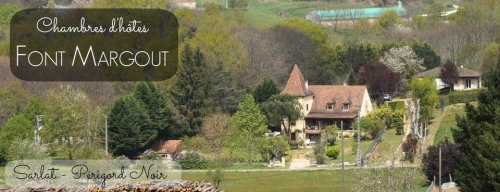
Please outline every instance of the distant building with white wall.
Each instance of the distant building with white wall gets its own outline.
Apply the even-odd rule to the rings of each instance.
[[[461,66],[457,68],[457,70],[459,74],[459,79],[457,83],[453,85],[453,90],[466,90],[477,89],[481,88],[481,73],[473,70],[467,69],[462,66]],[[436,88],[437,90],[441,90],[447,88],[449,88],[449,85],[445,83],[441,80],[439,76],[440,76],[441,67],[438,67],[422,72],[417,75],[417,77],[421,78],[426,77],[431,77],[435,78],[436,84]]]

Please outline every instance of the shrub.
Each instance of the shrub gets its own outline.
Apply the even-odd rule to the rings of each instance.
[[[146,150],[142,155],[142,159],[145,160],[155,161],[156,160],[161,160],[161,155],[154,151],[150,149]]]
[[[319,144],[317,145],[316,145],[314,149],[314,153],[315,159],[317,164],[324,164],[326,163],[325,150],[325,146],[323,144]]]
[[[124,167],[125,168],[129,167],[131,164],[131,162],[129,158],[124,155],[122,155],[115,158],[116,165],[117,163],[118,168]]]
[[[468,91],[457,91],[453,92],[448,95],[448,105],[459,103],[464,103],[477,101],[477,97],[481,90],[472,90]]]
[[[392,102],[388,102],[389,107],[394,111],[399,110],[405,110],[405,105],[404,101],[390,101]]]
[[[36,144],[30,139],[26,139],[22,140],[14,141],[11,146],[7,149],[7,154],[6,156],[8,160],[12,161],[16,160],[33,159],[46,159],[48,158],[48,154],[46,148],[42,146]]]
[[[329,146],[334,145],[337,138],[338,133],[339,129],[338,127],[334,125],[330,125],[325,128],[326,137],[326,141]]]
[[[441,141],[438,145],[428,147],[428,152],[423,154],[421,167],[428,180],[431,181],[436,177],[439,177],[439,148],[441,148],[442,156],[442,179],[445,183],[449,181],[449,174],[452,174],[453,170],[460,165],[461,161],[465,158],[464,154],[460,150],[458,144],[451,143],[446,136],[445,140]]]
[[[192,151],[179,155],[176,160],[180,165],[181,165],[182,169],[205,169],[208,167],[208,163],[207,160],[197,153]]]
[[[100,149],[95,149],[91,147],[85,146],[84,147],[78,148],[74,153],[73,158],[76,159],[90,159],[94,160],[105,159],[107,158],[106,152],[104,150]]]
[[[403,151],[405,152],[405,160],[407,160],[411,162],[413,162],[416,152],[417,148],[418,140],[417,136],[413,134],[409,134],[406,139],[402,146]]]
[[[331,146],[333,147],[328,147],[326,151],[326,156],[327,156],[332,159],[337,159],[339,154],[340,154],[340,148],[336,146]]]
[[[394,126],[396,130],[396,134],[398,135],[402,135],[404,132],[404,126],[403,119],[401,118],[396,118],[394,121]]]

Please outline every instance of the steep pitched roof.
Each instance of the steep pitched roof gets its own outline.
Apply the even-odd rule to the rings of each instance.
[[[306,86],[306,83],[299,68],[298,68],[297,64],[295,64],[288,80],[284,90],[281,92],[287,94],[294,96],[299,96],[301,97],[311,95],[311,93]]]
[[[310,113],[305,118],[354,118],[357,116],[358,110],[360,110],[366,89],[366,86],[355,86],[333,85],[310,85],[309,90],[313,93],[314,97],[314,101],[312,105]],[[343,110],[342,107],[344,103],[349,103],[349,110]],[[333,110],[328,112],[327,108],[327,104],[333,104]]]
[[[459,74],[459,77],[478,77],[482,75],[479,72],[472,70],[461,67],[457,67],[457,70]],[[437,67],[417,74],[417,77],[430,77],[439,78],[441,67]]]

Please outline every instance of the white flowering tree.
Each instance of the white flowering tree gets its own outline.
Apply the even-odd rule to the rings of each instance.
[[[388,51],[384,53],[384,55],[380,58],[380,62],[387,66],[393,71],[402,74],[405,80],[409,80],[415,75],[426,68],[422,66],[423,62],[423,59],[419,58],[415,53],[410,46],[405,46],[397,48],[392,48]]]

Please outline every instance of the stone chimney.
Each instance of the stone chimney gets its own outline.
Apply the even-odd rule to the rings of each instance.
[[[462,64],[460,67],[460,68],[464,68]]]
[[[306,80],[305,83],[305,87],[307,91],[308,89],[308,81]]]
[[[402,7],[402,2],[400,1],[397,2],[398,7]]]
[[[343,86],[347,86],[347,82],[343,82]]]

